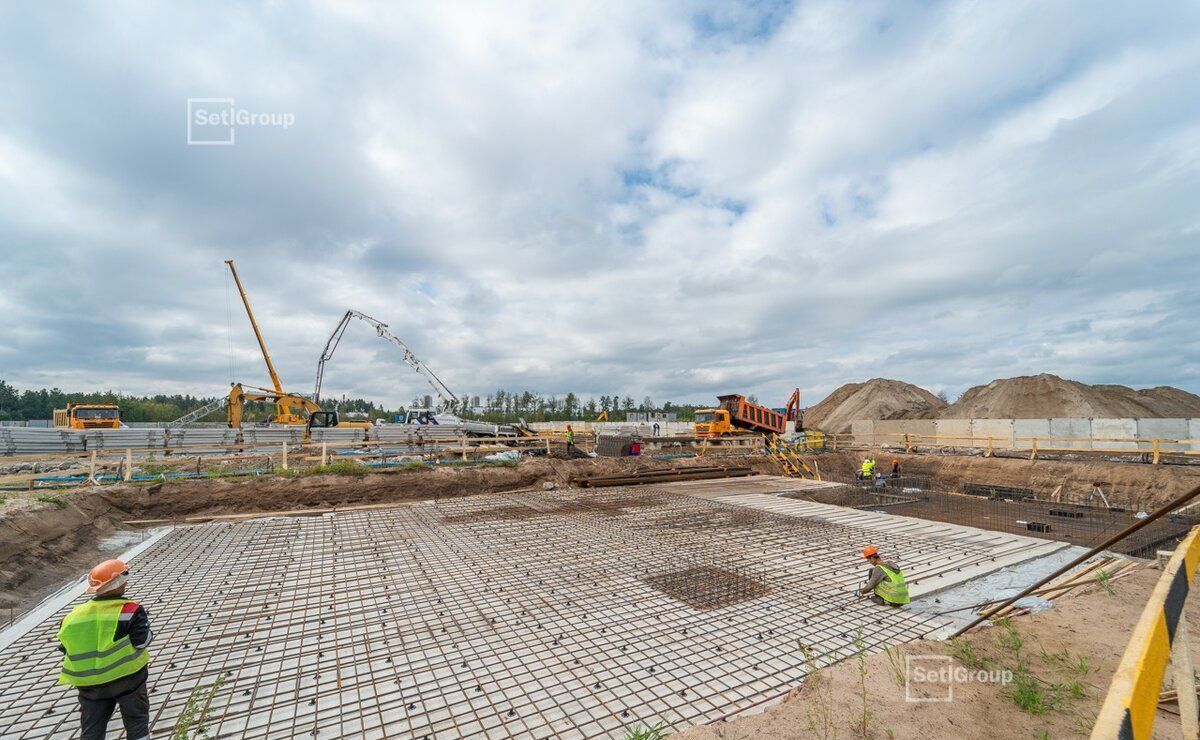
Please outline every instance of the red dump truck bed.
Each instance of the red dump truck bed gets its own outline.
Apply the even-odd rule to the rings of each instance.
[[[721,408],[729,411],[731,425],[745,429],[767,433],[783,434],[786,429],[786,416],[765,407],[748,402],[741,394],[718,396]]]

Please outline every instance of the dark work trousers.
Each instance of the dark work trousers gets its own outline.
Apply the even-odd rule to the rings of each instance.
[[[141,740],[149,738],[149,725],[150,713],[147,682],[148,671],[144,669],[135,674],[103,685],[80,689],[79,694],[81,717],[81,731],[80,740],[101,740],[105,738],[107,726],[115,709],[119,705],[122,719],[128,740]]]

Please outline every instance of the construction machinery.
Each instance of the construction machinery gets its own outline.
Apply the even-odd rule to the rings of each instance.
[[[274,405],[274,414],[270,422],[276,424],[305,426],[306,430],[336,426],[362,428],[369,426],[368,422],[339,422],[336,411],[323,411],[315,400],[307,398],[300,394],[286,392],[272,362],[260,329],[255,318],[245,291],[232,260],[225,260],[233,277],[264,359],[273,388],[258,388],[235,383],[224,403],[216,402],[208,406],[227,405],[228,425],[233,428],[240,428],[246,403],[255,402],[268,402]],[[188,416],[204,411],[200,409]],[[250,388],[251,392],[246,392],[245,388]],[[208,413],[215,409],[209,408]]]
[[[325,364],[331,359],[339,344],[344,333],[352,318],[358,319],[372,326],[378,335],[398,347],[403,353],[403,361],[423,377],[432,388],[439,399],[439,411],[445,411],[459,404],[459,400],[449,389],[424,363],[420,361],[405,343],[389,331],[388,325],[359,311],[351,309],[346,311],[328,339],[318,363],[313,395],[313,400],[319,403]]]
[[[117,429],[121,427],[119,407],[115,404],[89,403],[68,403],[66,409],[53,409],[53,426],[57,428],[64,428],[76,430],[105,429]]]
[[[720,403],[719,407],[696,410],[695,436],[713,438],[751,433],[770,434],[784,434],[789,421],[798,422],[800,415],[800,392],[798,388],[793,391],[783,413],[750,402],[741,394],[731,394],[717,397]]]
[[[592,421],[595,423],[600,422],[604,422],[608,421],[608,413],[606,408]]]
[[[721,404],[717,408],[696,410],[695,433],[697,437],[718,437],[749,433],[769,433],[780,434],[785,431],[785,415],[748,401],[745,397],[739,394],[731,394],[717,397]]]

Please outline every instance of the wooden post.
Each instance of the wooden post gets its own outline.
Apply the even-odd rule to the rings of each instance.
[[[990,435],[987,438],[987,448],[986,457],[993,457],[993,439]]]
[[[328,459],[327,442],[322,442],[321,465],[323,467],[328,465]]]
[[[1200,706],[1197,699],[1195,677],[1189,655],[1186,610],[1181,608],[1171,656],[1171,663],[1174,671],[1178,705],[1184,738],[1200,738]]]
[[[97,455],[96,450],[91,450],[90,460],[88,482],[96,485],[98,482],[95,477],[96,469],[96,459]]]
[[[127,448],[125,458],[125,467],[123,480],[127,482],[131,481],[132,475],[132,449]]]
[[[285,441],[281,443],[281,464],[282,470],[286,471],[290,468],[288,467],[287,448],[287,442]]]
[[[904,436],[905,445],[905,449],[906,453],[911,453],[912,447],[910,435],[906,433]]]
[[[461,459],[465,462],[467,459],[467,448],[466,437],[460,437]]]
[[[1152,464],[1156,465],[1160,463],[1160,439],[1156,438],[1152,440],[1153,445],[1153,449]]]
[[[551,453],[551,440],[550,436],[547,436],[546,441],[546,452],[548,458]]]
[[[1037,460],[1037,439],[1035,436],[1032,440],[1031,449],[1030,460]]]

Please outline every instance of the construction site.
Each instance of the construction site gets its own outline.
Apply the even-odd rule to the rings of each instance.
[[[153,737],[557,738],[754,737],[1138,737],[1157,720],[1156,737],[1195,737],[1197,714],[1186,593],[1200,556],[1200,399],[1178,390],[1088,386],[1049,376],[1009,379],[970,390],[954,406],[915,386],[887,379],[848,384],[812,408],[802,409],[799,387],[776,409],[729,392],[688,422],[625,420],[492,424],[455,417],[456,396],[385,323],[349,308],[323,346],[312,393],[285,388],[234,263],[227,261],[271,383],[243,385],[165,425],[130,427],[116,406],[74,404],[55,412],[51,427],[0,426],[0,578],[4,584],[0,737],[25,739],[79,736],[75,691],[56,682],[63,659],[56,647],[63,618],[89,598],[84,576],[97,561],[116,556],[129,568],[129,597],[144,606],[154,624],[148,682]],[[430,402],[391,422],[345,418],[321,404],[322,378],[344,332],[365,322],[431,390]],[[899,609],[863,590],[875,553],[902,570],[905,595]],[[927,679],[912,669],[923,660],[976,677]],[[108,736],[124,737],[120,716],[112,718]]]

